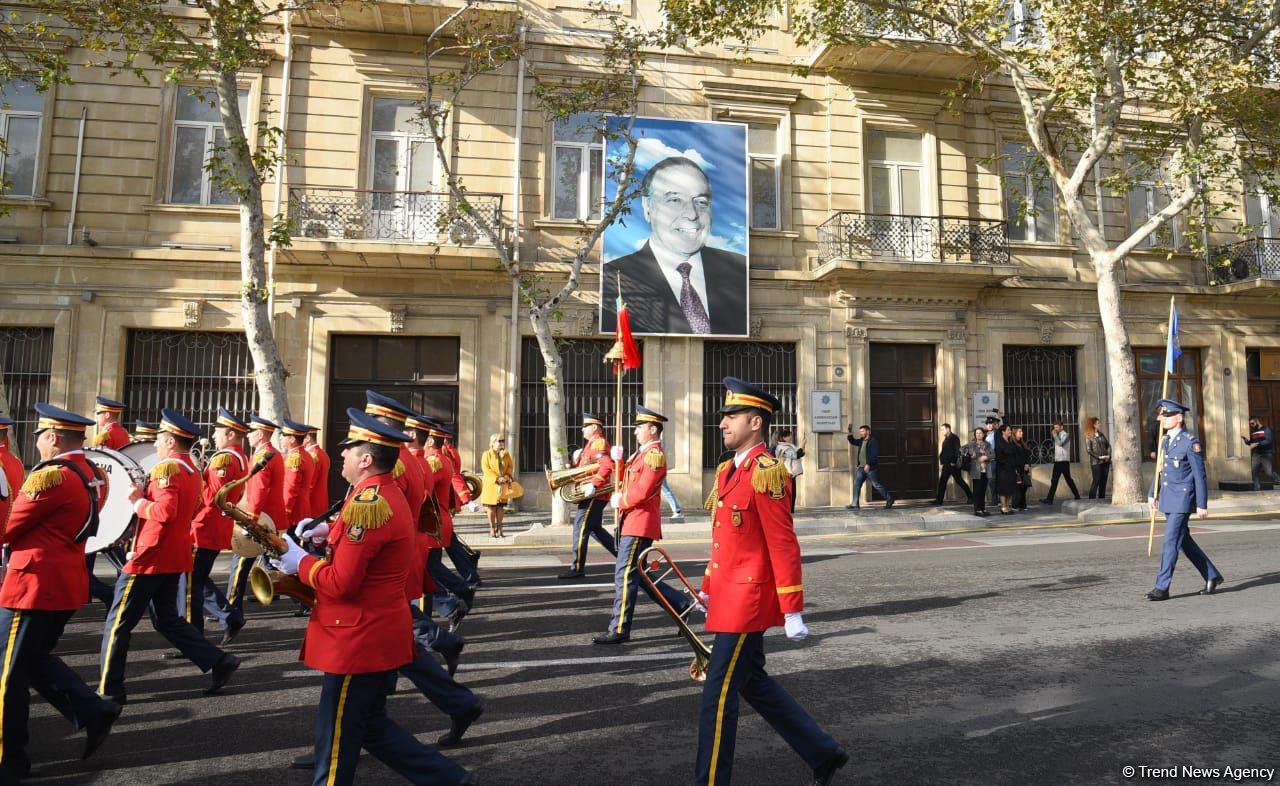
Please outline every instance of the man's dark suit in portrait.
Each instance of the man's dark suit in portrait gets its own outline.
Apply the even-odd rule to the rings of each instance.
[[[712,226],[710,181],[695,162],[685,157],[670,157],[653,166],[645,176],[641,196],[645,217],[651,228],[650,238],[640,250],[605,263],[602,272],[601,332],[614,333],[619,279],[634,333],[747,335],[747,264],[744,256],[705,245]]]

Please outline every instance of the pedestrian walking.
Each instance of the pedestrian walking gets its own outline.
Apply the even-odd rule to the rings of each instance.
[[[795,431],[789,428],[781,431],[773,449],[774,455],[783,463],[791,477],[791,511],[794,515],[796,500],[796,480],[804,471],[802,459],[805,455],[804,445],[795,445]]]
[[[1061,420],[1053,422],[1051,429],[1051,438],[1053,443],[1054,459],[1050,487],[1046,498],[1040,500],[1044,504],[1052,504],[1055,496],[1060,478],[1064,479],[1073,494],[1074,499],[1080,499],[1080,494],[1070,472],[1071,451],[1070,446],[1070,435],[1065,429]]]
[[[1105,499],[1111,461],[1111,449],[1108,439],[1101,429],[1101,421],[1097,416],[1092,416],[1087,419],[1084,431],[1086,442],[1086,448],[1089,458],[1092,478],[1088,494],[1089,499]]]
[[[1249,421],[1250,435],[1241,438],[1250,449],[1251,474],[1254,491],[1261,491],[1261,481],[1267,480],[1280,488],[1280,474],[1274,471],[1274,434],[1271,428],[1265,425],[1260,416],[1254,416]]]
[[[972,440],[960,449],[961,460],[967,461],[972,485],[971,501],[974,507],[974,515],[986,518],[986,492],[991,470],[993,453],[984,428],[980,427],[974,429]]]
[[[944,423],[941,431],[942,443],[938,458],[940,467],[936,493],[933,502],[934,506],[943,504],[948,482],[952,477],[971,503],[972,501],[972,492],[965,482],[961,470],[961,446],[960,439],[952,430],[950,424]]]
[[[869,481],[874,489],[886,498],[885,509],[893,508],[894,502],[893,494],[879,481],[878,470],[879,447],[877,438],[873,436],[869,425],[863,425],[859,427],[859,436],[854,438],[851,427],[847,435],[848,442],[855,446],[855,481],[852,501],[846,508],[856,510],[860,508],[861,490],[864,483]]]

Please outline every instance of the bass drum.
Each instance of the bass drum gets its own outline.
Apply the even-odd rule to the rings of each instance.
[[[85,457],[101,470],[107,478],[106,496],[99,513],[99,526],[97,534],[87,539],[85,546],[86,552],[100,552],[132,535],[136,522],[136,517],[128,497],[131,484],[145,489],[148,473],[136,459],[127,455],[123,452],[139,444],[134,442],[120,451],[102,447],[88,447],[84,449]],[[155,446],[150,445],[153,454]]]
[[[120,452],[137,463],[148,477],[151,471],[160,460],[154,442],[148,441],[134,441],[121,448]]]

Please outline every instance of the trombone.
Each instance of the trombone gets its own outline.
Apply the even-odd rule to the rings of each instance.
[[[640,577],[647,583],[652,595],[674,620],[681,634],[694,651],[694,658],[688,668],[689,675],[694,681],[705,682],[711,649],[697,634],[687,622],[686,617],[701,604],[697,591],[662,547],[652,546],[639,555]],[[690,602],[683,612],[677,611],[659,590],[658,584],[673,574],[683,586],[679,589],[690,598]],[[660,570],[665,562],[666,568],[656,579],[648,572]]]

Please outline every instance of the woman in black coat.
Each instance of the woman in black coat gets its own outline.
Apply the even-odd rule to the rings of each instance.
[[[1011,427],[1007,424],[999,427],[995,440],[996,482],[996,490],[1000,503],[1001,514],[1013,514],[1012,501],[1017,491],[1019,469],[1022,465],[1020,449],[1011,441]]]

